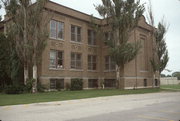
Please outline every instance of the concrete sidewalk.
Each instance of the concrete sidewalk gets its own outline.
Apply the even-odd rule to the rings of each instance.
[[[146,106],[155,104],[157,105],[161,103],[179,101],[180,103],[180,92],[175,92],[167,93],[163,92],[165,93],[154,93],[146,94],[126,95],[114,96],[85,99],[75,100],[64,101],[60,101],[44,103],[38,103],[22,105],[6,106],[1,106],[0,109],[0,120],[5,121],[62,121],[82,118],[100,115],[104,114],[113,113],[111,112],[126,111],[141,108],[145,108]]]

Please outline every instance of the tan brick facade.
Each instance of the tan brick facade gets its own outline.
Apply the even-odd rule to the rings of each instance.
[[[86,89],[90,88],[88,83],[90,83],[89,79],[97,79],[98,88],[105,79],[107,84],[109,79],[113,83],[112,79],[116,79],[116,74],[114,70],[110,71],[105,70],[105,58],[108,54],[108,47],[103,44],[105,43],[97,39],[96,40],[96,45],[88,45],[88,29],[91,29],[90,24],[90,20],[91,22],[90,16],[83,13],[79,12],[58,4],[49,1],[45,8],[53,11],[53,20],[64,23],[64,38],[61,40],[48,38],[47,45],[43,53],[42,58],[42,63],[39,74],[40,83],[44,86],[49,89],[51,84],[50,83],[50,79],[64,79],[64,87],[66,87],[67,83],[71,83],[71,79],[76,78],[83,79],[83,87]],[[141,51],[135,59],[129,63],[125,65],[125,66],[122,72],[122,77],[121,88],[130,89],[135,87],[142,88],[152,87],[153,75],[150,63],[150,58],[152,58],[152,39],[150,39],[151,31],[152,28],[145,22],[145,18],[143,17],[139,22],[139,26],[132,31],[130,37],[130,42],[142,41],[142,47]],[[50,50],[63,51],[63,68],[50,68]],[[82,68],[80,69],[71,69],[71,52],[80,53],[82,62],[81,64]],[[71,25],[77,26],[81,28],[81,42],[77,42],[71,41]],[[96,70],[88,70],[88,55],[92,55],[96,56]],[[95,18],[96,23],[100,25],[103,20]],[[50,24],[49,29],[50,31]]]

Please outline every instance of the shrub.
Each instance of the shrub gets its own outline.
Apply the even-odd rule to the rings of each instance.
[[[3,92],[3,88],[4,87],[0,86],[0,93]]]
[[[27,83],[24,87],[24,92],[28,92],[28,93],[32,92],[32,90],[34,79],[31,79],[27,80]]]
[[[75,79],[72,79],[71,82],[71,88],[69,89],[74,90],[82,90],[83,88],[83,83],[82,79],[77,79],[79,78]]]
[[[24,89],[24,86],[18,86],[10,85],[12,86],[7,86],[4,91],[6,94],[19,94],[23,93]]]
[[[180,80],[180,76],[178,76],[177,79]]]

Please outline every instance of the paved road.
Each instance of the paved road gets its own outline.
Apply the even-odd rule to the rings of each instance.
[[[135,95],[126,95],[118,96],[104,97],[88,99],[75,100],[44,103],[40,103],[24,105],[8,106],[4,106],[0,107],[0,120],[5,121],[180,121],[180,92],[166,93],[164,92],[162,93],[141,94]]]

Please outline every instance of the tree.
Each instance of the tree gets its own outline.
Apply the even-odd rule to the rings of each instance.
[[[152,51],[153,55],[151,60],[150,61],[153,73],[152,87],[154,87],[154,81],[156,78],[156,73],[158,70],[157,60],[157,56],[154,52],[158,51],[156,49],[158,48],[156,48],[155,33],[154,17],[154,14],[153,13],[151,1],[149,0],[148,17],[147,15],[147,17],[150,25],[152,26],[151,37],[152,42],[153,46]]]
[[[14,39],[15,45],[16,50],[20,59],[24,66],[24,83],[26,86],[27,81],[29,78],[29,70],[28,65],[29,67],[28,61],[30,56],[29,55],[30,53],[29,48],[28,35],[27,37],[28,31],[28,21],[30,16],[27,15],[29,11],[28,12],[28,8],[31,4],[31,1],[29,0],[2,0],[2,1],[4,4],[7,16],[8,16],[8,18],[12,20],[10,24],[9,22],[8,28],[7,26],[8,33],[11,33]]]
[[[165,35],[167,31],[167,29],[166,25],[162,22],[161,21],[158,25],[158,29],[156,31],[155,36],[157,48],[158,64],[158,66],[159,64],[158,69],[160,75],[161,73],[165,68],[169,60],[168,52],[165,40]]]
[[[156,72],[158,72],[158,76],[159,80],[160,83],[160,77],[161,73],[165,68],[169,60],[167,47],[166,45],[165,38],[164,38],[167,31],[167,28],[163,21],[161,22],[159,22],[158,27],[159,28],[155,29],[154,21],[154,17],[152,8],[151,1],[149,0],[149,5],[150,3],[148,14],[149,16],[148,17],[149,23],[152,27],[151,40],[152,38],[153,46],[153,56],[151,60],[150,61],[152,68],[153,74],[153,78],[152,85],[154,88],[154,81],[156,77]]]
[[[180,80],[180,72],[174,72],[173,74],[172,72],[172,77],[177,77],[178,80]]]
[[[33,77],[34,81],[33,86],[33,92],[36,92],[37,90],[37,75],[38,69],[37,65],[41,62],[41,59],[42,53],[44,49],[46,44],[46,40],[47,40],[49,35],[48,31],[47,26],[50,21],[51,16],[49,17],[44,15],[44,7],[46,3],[49,0],[37,0],[35,6],[34,4],[33,9],[30,9],[30,18],[29,31],[31,35],[30,43],[31,43],[30,45],[32,49],[31,50],[32,54],[33,72]],[[42,19],[43,17],[43,21]]]
[[[2,16],[0,16],[0,23],[2,19]],[[2,8],[1,4],[0,6],[0,10]]]
[[[141,3],[139,1],[135,2],[134,0],[102,0],[102,5],[100,5],[96,6],[96,9],[102,17],[106,20],[107,24],[111,31],[110,30],[110,35],[112,35],[110,38],[110,42],[107,42],[109,46],[110,50],[110,54],[116,64],[116,72],[117,88],[119,88],[123,85],[121,84],[120,86],[120,81],[122,84],[122,81],[120,79],[121,70],[125,69],[124,68],[124,65],[134,59],[138,53],[140,49],[140,43],[130,43],[128,42],[130,34],[131,31],[137,26],[138,22],[144,11],[144,6],[139,4]]]
[[[33,77],[34,81],[33,86],[33,90],[31,91],[36,92],[37,90],[37,65],[40,61],[42,53],[45,47],[47,38],[48,38],[47,24],[48,24],[50,20],[50,16],[49,18],[45,18],[45,11],[44,7],[46,3],[49,0],[37,0],[33,5],[31,0],[3,0],[4,4],[6,7],[7,16],[12,20],[11,26],[7,29],[11,32],[15,42],[15,46],[19,56],[24,65],[24,84],[26,85],[27,81],[30,77],[29,76],[29,71],[33,70]],[[34,65],[32,67],[31,63],[32,64]]]
[[[5,87],[5,85],[8,85],[12,83],[10,77],[10,68],[9,63],[10,65],[9,60],[9,56],[6,55],[10,55],[9,44],[7,40],[7,39],[3,33],[0,33],[0,49],[1,47],[0,52],[0,85],[3,87]]]
[[[22,64],[21,64],[16,52],[15,48],[13,48],[12,43],[10,38],[5,36],[3,33],[0,33],[0,49],[1,47],[0,54],[0,74],[1,72],[0,79],[0,86],[1,84],[3,88],[7,85],[14,85],[16,86],[21,84],[22,78],[22,72],[23,74],[22,69],[23,71],[22,66]]]
[[[151,61],[151,64],[153,68],[154,74],[154,76],[156,71],[157,71],[159,75],[159,77],[158,77],[160,81],[160,77],[161,73],[166,67],[169,60],[168,52],[165,40],[165,37],[164,39],[167,29],[166,25],[162,22],[161,21],[158,25],[158,27],[155,32],[155,48],[153,54],[154,52],[154,57]]]

